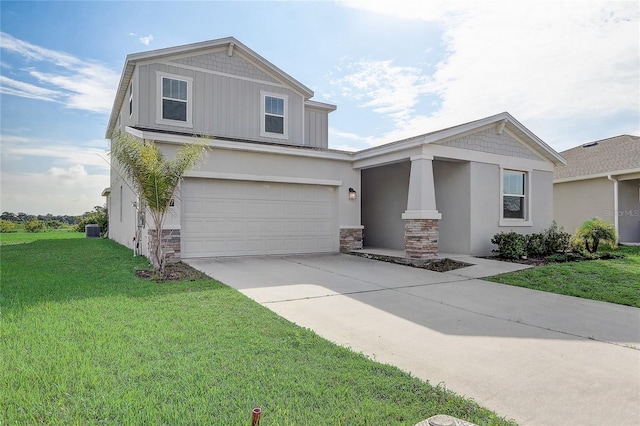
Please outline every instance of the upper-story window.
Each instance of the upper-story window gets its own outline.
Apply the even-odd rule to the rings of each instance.
[[[191,77],[177,76],[158,72],[158,90],[157,123],[191,127],[192,81]]]
[[[531,225],[529,218],[530,193],[529,186],[529,172],[503,169],[502,172],[502,194],[501,198],[502,204],[501,225]]]
[[[287,109],[288,97],[284,95],[261,92],[262,101],[261,116],[261,136],[266,137],[285,139],[287,138]]]

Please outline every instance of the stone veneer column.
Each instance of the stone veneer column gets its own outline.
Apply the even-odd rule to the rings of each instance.
[[[340,252],[346,252],[354,250],[361,250],[363,247],[363,226],[357,227],[340,227]]]
[[[165,263],[168,264],[178,263],[181,259],[181,252],[180,229],[163,229],[163,235],[165,258]],[[149,229],[148,233],[149,237],[149,245],[150,261],[153,261],[153,256],[150,255],[158,244],[158,240],[155,229]]]
[[[405,222],[405,249],[406,257],[413,259],[428,259],[437,257],[439,232],[438,222],[442,215],[436,210],[435,189],[433,174],[433,157],[423,154],[411,157],[411,166],[407,210],[402,214],[402,218]]]
[[[430,259],[438,256],[438,242],[439,234],[438,219],[405,219],[405,247],[406,257],[412,259]]]

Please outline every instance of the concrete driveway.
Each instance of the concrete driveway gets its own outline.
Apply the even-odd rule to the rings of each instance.
[[[433,384],[444,383],[447,388],[524,425],[640,425],[640,309],[552,294],[482,281],[476,277],[511,269],[513,265],[477,259],[480,265],[445,273],[439,273],[342,254],[308,256],[222,258],[189,260],[189,264],[241,292],[298,325],[309,328],[329,340],[363,353],[380,362],[394,365]]]

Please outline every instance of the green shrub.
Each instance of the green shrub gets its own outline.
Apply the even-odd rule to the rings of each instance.
[[[107,235],[108,225],[108,212],[106,207],[95,206],[93,210],[89,212],[84,213],[80,218],[78,223],[74,229],[78,232],[85,232],[85,226],[89,224],[96,224],[100,226],[101,234],[103,236]]]
[[[547,253],[547,249],[546,238],[544,233],[533,233],[535,234],[525,235],[525,247],[526,255],[531,256],[535,256],[537,257],[546,255],[552,253]]]
[[[498,253],[498,257],[509,259],[519,259],[527,255],[526,248],[526,237],[513,231],[512,231],[508,233],[501,232],[493,236],[491,243],[497,245],[498,249],[493,251]]]
[[[36,233],[44,230],[46,226],[44,221],[39,220],[35,219],[31,219],[31,220],[23,223],[24,228],[26,232]]]
[[[50,220],[46,222],[46,226],[51,229],[59,229],[63,227],[64,225],[61,221],[57,220]]]
[[[580,250],[583,248],[589,253],[596,253],[600,245],[606,245],[612,248],[616,247],[617,238],[614,226],[610,223],[598,218],[594,218],[583,223],[581,227],[577,229],[574,239],[575,246]]]
[[[7,233],[14,232],[15,228],[15,223],[12,222],[4,219],[0,219],[0,233]]]
[[[547,255],[551,255],[560,252],[565,253],[571,249],[571,234],[564,231],[563,227],[558,228],[557,222],[553,221],[551,227],[544,231],[546,248],[545,253]]]

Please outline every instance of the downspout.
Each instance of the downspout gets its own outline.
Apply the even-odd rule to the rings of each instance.
[[[612,177],[612,175],[608,175],[607,177],[610,181],[614,182],[614,224],[616,235],[616,242],[617,244],[619,239],[618,214],[618,180]]]

